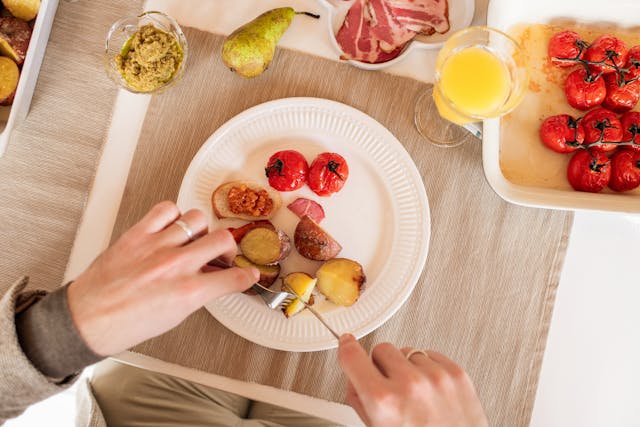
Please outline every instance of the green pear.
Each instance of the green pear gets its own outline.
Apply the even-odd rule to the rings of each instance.
[[[290,25],[295,15],[294,9],[290,7],[284,7],[267,11],[253,20],[237,29],[227,37],[223,45],[222,54],[223,62],[233,71],[246,78],[256,77],[266,70],[272,61],[277,43]]]

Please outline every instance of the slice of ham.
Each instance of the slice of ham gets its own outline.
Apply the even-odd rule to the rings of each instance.
[[[287,207],[300,218],[303,218],[306,214],[318,224],[324,219],[325,215],[324,211],[321,205],[314,201],[309,199],[303,198],[297,198],[294,202],[290,203]]]
[[[414,38],[417,33],[428,34],[435,32],[445,32],[449,29],[447,0],[355,0],[348,11],[343,24],[336,35],[336,39],[343,52],[342,59],[350,59],[370,63],[379,63],[388,61],[398,56],[408,42]]]
[[[392,13],[392,10],[386,0],[369,0],[366,9],[368,11],[370,26],[370,31],[374,38],[377,39],[380,49],[386,53],[390,53],[403,46],[415,37],[416,32],[407,28],[400,22],[396,18]]]
[[[384,15],[384,8],[378,5],[376,11],[371,5],[369,0],[355,0],[348,12],[341,27],[336,35],[336,39],[343,52],[342,59],[351,59],[368,63],[377,63],[389,61],[399,55],[405,42],[399,45],[393,42],[391,33],[385,34],[381,44],[381,40],[373,33],[384,34],[384,27],[389,28],[388,15]],[[374,29],[372,22],[381,22],[380,27]],[[397,25],[396,21],[391,21],[395,31]],[[382,0],[377,0],[377,3],[382,4]]]
[[[450,27],[448,17],[448,4],[447,0],[384,0],[390,9],[392,15],[402,24],[408,29],[423,34],[432,34],[435,32],[442,34],[448,31]]]

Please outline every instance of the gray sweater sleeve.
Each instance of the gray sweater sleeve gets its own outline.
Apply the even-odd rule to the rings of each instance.
[[[101,358],[88,349],[80,337],[71,319],[66,302],[66,287],[49,295],[40,291],[22,293],[28,282],[28,278],[23,278],[12,286],[0,301],[0,426],[6,420],[22,413],[27,406],[59,392],[70,386],[77,377],[77,371]]]
[[[37,302],[16,315],[16,329],[19,342],[24,353],[34,366],[47,377],[62,379],[77,373],[87,366],[97,362],[103,358],[92,351],[84,342],[72,319],[67,300],[67,285],[49,294]]]

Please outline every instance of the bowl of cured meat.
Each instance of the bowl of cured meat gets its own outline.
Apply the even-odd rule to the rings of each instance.
[[[372,70],[385,68],[401,61],[415,49],[428,49],[439,48],[451,34],[470,25],[473,17],[475,1],[470,0],[322,0],[328,10],[329,16],[328,20],[330,39],[340,58],[360,68]]]

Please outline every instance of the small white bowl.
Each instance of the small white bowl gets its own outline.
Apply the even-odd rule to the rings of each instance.
[[[448,0],[449,8],[449,16],[450,28],[448,32],[444,34],[434,34],[430,36],[423,36],[419,35],[413,40],[407,43],[401,53],[395,58],[389,61],[374,64],[353,60],[347,60],[345,61],[356,67],[367,70],[378,70],[387,68],[401,61],[415,49],[439,49],[452,34],[470,25],[474,16],[475,6],[475,0]],[[335,50],[339,56],[344,54],[338,43],[335,36],[343,23],[346,15],[354,1],[334,0],[318,0],[326,9],[329,17],[328,21],[328,31],[330,40]]]

